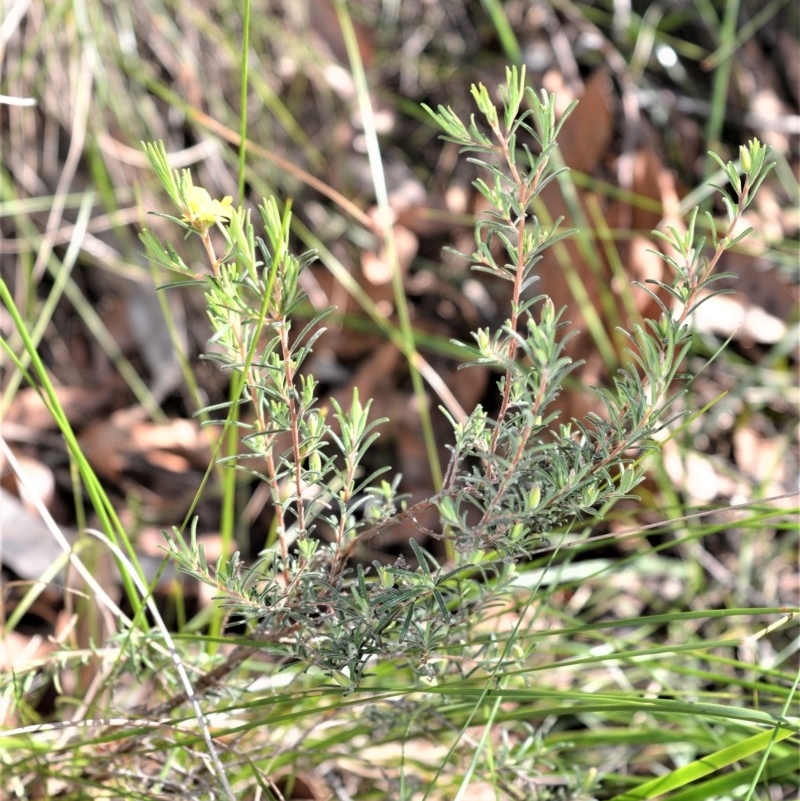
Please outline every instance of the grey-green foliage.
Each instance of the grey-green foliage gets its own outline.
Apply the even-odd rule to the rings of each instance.
[[[468,257],[476,268],[513,282],[511,313],[501,331],[475,331],[476,362],[499,369],[502,406],[494,420],[478,407],[465,423],[455,425],[456,440],[446,493],[436,501],[444,524],[466,554],[493,549],[516,559],[536,545],[541,535],[629,494],[645,475],[640,451],[653,446],[652,436],[670,420],[670,410],[680,391],[671,389],[689,344],[690,332],[686,321],[720,275],[711,274],[722,252],[735,243],[728,236],[718,237],[713,218],[708,220],[715,250],[709,259],[696,235],[696,210],[685,233],[673,228],[661,236],[676,255],[664,258],[673,270],[673,282],[644,287],[662,310],[662,316],[626,332],[628,364],[616,374],[611,387],[595,389],[606,413],[558,424],[552,406],[574,364],[563,356],[564,333],[559,314],[546,296],[527,299],[541,253],[565,235],[555,227],[545,231],[532,211],[532,201],[557,174],[550,161],[563,118],[556,124],[553,96],[538,95],[524,85],[524,73],[510,69],[502,93],[502,109],[498,112],[485,86],[472,87],[472,95],[490,133],[484,133],[472,118],[467,126],[447,107],[431,113],[448,139],[462,146],[462,151],[477,154],[471,160],[487,175],[475,184],[492,207],[488,218],[476,226],[476,250]],[[732,231],[770,167],[767,150],[755,140],[739,151],[746,181],[742,182],[736,165],[719,162],[734,188],[734,197],[722,191],[728,214],[728,229]],[[658,292],[675,299],[677,310],[669,309]]]
[[[583,420],[559,421],[553,405],[574,365],[564,356],[565,326],[549,297],[531,296],[541,252],[568,234],[542,226],[532,211],[533,200],[559,173],[552,160],[561,123],[556,121],[554,98],[524,87],[524,70],[509,69],[498,109],[483,85],[471,88],[480,118],[464,123],[451,109],[428,110],[446,138],[459,144],[483,174],[475,183],[492,209],[475,227],[475,251],[467,256],[476,269],[509,281],[513,288],[508,320],[499,331],[477,330],[467,351],[472,361],[499,371],[500,408],[493,418],[480,406],[454,428],[453,454],[442,490],[427,501],[406,510],[396,493],[399,476],[361,475],[361,462],[377,435],[366,405],[354,394],[349,410],[335,405],[332,416],[317,408],[316,381],[301,369],[321,329],[320,316],[295,333],[292,316],[303,299],[297,278],[311,257],[292,255],[289,212],[270,198],[258,208],[265,239],[256,237],[250,214],[193,186],[189,173],[169,170],[163,145],[146,145],[147,155],[181,216],[172,220],[202,241],[212,269],[208,274],[195,274],[172,248],[147,231],[141,236],[150,259],[204,289],[213,334],[214,359],[232,373],[238,401],[213,409],[240,427],[250,458],[236,458],[237,466],[255,473],[267,484],[275,512],[273,537],[257,564],[245,566],[237,556],[209,567],[194,537],[187,542],[177,529],[167,536],[171,553],[182,568],[215,587],[235,613],[257,621],[258,632],[273,651],[323,669],[350,687],[358,683],[369,658],[406,658],[413,667],[430,671],[428,656],[466,631],[471,610],[550,532],[630,494],[643,477],[640,453],[653,446],[653,435],[669,421],[677,391],[672,389],[689,341],[688,318],[717,277],[712,272],[742,214],[770,167],[767,149],[755,140],[740,152],[741,165],[720,162],[734,192],[722,191],[728,213],[726,233],[719,235],[710,216],[711,257],[697,236],[695,212],[685,232],[673,229],[659,235],[670,245],[673,280],[647,288],[663,313],[626,333],[629,360],[610,386],[597,390],[606,412]],[[357,562],[359,546],[403,517],[412,517],[423,507],[436,507],[440,523],[435,534],[455,541],[455,563],[444,568],[412,540],[416,565],[365,566]]]

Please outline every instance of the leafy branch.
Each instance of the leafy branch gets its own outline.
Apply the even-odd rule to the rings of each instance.
[[[534,198],[561,172],[550,163],[561,124],[555,121],[555,98],[524,87],[524,70],[510,69],[501,93],[502,119],[484,86],[471,87],[474,100],[493,136],[483,133],[473,117],[466,126],[450,108],[428,109],[448,140],[458,143],[487,178],[479,178],[474,184],[492,206],[487,219],[476,225],[476,251],[466,256],[476,269],[513,282],[510,317],[499,331],[475,331],[474,362],[500,371],[501,405],[494,419],[478,407],[464,423],[454,424],[456,438],[446,491],[437,501],[444,526],[470,560],[483,551],[495,550],[520,559],[545,534],[629,494],[645,475],[639,453],[654,446],[653,436],[670,421],[669,412],[682,390],[673,386],[689,344],[688,319],[721,277],[713,272],[722,254],[749,233],[733,236],[742,214],[771,167],[768,149],[755,140],[740,149],[740,167],[715,157],[732,183],[733,195],[720,188],[728,216],[724,234],[718,234],[716,220],[707,215],[714,251],[706,258],[704,240],[697,235],[695,210],[685,232],[673,227],[659,235],[676,255],[663,257],[674,273],[671,283],[654,281],[644,288],[661,309],[660,317],[622,332],[627,337],[629,362],[614,376],[611,388],[594,388],[606,412],[556,425],[557,413],[551,410],[565,379],[576,365],[563,356],[564,336],[560,316],[547,297],[530,295],[542,251],[568,234],[558,230],[559,221],[545,231],[531,209]],[[661,291],[675,302],[675,311],[661,298]]]

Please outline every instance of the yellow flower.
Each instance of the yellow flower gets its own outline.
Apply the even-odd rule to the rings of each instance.
[[[198,186],[191,186],[185,193],[186,206],[182,219],[197,229],[204,230],[221,221],[230,219],[232,207],[232,196],[226,196],[221,201],[211,198],[207,190]]]

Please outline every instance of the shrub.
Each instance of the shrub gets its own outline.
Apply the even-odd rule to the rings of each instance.
[[[179,213],[170,219],[188,235],[200,237],[210,267],[201,275],[185,264],[176,249],[146,230],[141,236],[149,258],[178,276],[176,285],[202,288],[213,332],[208,356],[230,373],[235,389],[230,402],[206,411],[238,429],[248,453],[227,460],[266,483],[274,510],[272,536],[256,564],[244,564],[239,554],[209,566],[198,542],[175,529],[167,535],[168,550],[182,570],[213,586],[232,613],[253,622],[255,636],[266,651],[323,671],[351,690],[359,685],[372,659],[400,659],[430,680],[438,678],[432,654],[464,638],[471,611],[514,579],[515,565],[553,533],[589,516],[603,515],[617,499],[629,497],[644,477],[644,455],[656,446],[655,435],[676,418],[675,403],[688,379],[678,372],[689,343],[689,317],[722,276],[714,271],[722,254],[748,233],[735,234],[741,215],[771,167],[768,150],[755,139],[740,150],[739,164],[718,162],[731,186],[719,189],[728,214],[722,232],[707,214],[711,256],[707,256],[696,209],[685,228],[656,233],[666,244],[673,280],[646,285],[662,314],[627,331],[627,360],[609,386],[595,389],[605,413],[562,421],[553,407],[574,365],[562,352],[569,329],[550,299],[534,293],[541,254],[569,233],[542,225],[532,210],[533,201],[560,172],[553,158],[562,119],[556,120],[554,98],[525,87],[525,70],[509,69],[498,108],[482,84],[471,89],[479,115],[464,123],[450,108],[427,109],[448,140],[457,143],[482,172],[475,184],[491,209],[475,226],[475,252],[465,255],[475,269],[511,283],[512,297],[506,323],[498,330],[475,330],[472,343],[460,345],[466,363],[485,365],[498,373],[499,409],[493,416],[479,406],[453,425],[451,458],[441,489],[430,498],[409,508],[397,491],[399,479],[388,466],[364,476],[360,465],[379,433],[369,407],[355,392],[349,408],[320,409],[315,378],[302,369],[322,329],[323,313],[296,332],[293,318],[305,300],[297,278],[314,256],[292,252],[291,211],[272,197],[258,207],[258,217],[193,185],[189,172],[170,170],[162,144],[146,144],[147,155]],[[439,523],[431,533],[451,544],[452,559],[443,565],[412,540],[415,564],[362,564],[359,547],[392,525],[434,507]]]

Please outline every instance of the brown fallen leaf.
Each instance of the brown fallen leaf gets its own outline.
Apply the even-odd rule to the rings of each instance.
[[[101,415],[112,406],[116,395],[114,387],[108,383],[98,386],[55,386],[54,391],[67,419],[73,427],[79,428]],[[34,430],[45,431],[57,431],[57,425],[39,392],[31,388],[26,388],[17,392],[5,416],[5,422]]]
[[[79,441],[86,456],[94,468],[102,475],[118,482],[125,472],[135,465],[148,464],[154,467],[162,467],[166,472],[185,473],[192,469],[205,470],[211,459],[211,447],[215,431],[201,427],[197,421],[184,419],[173,419],[165,423],[155,423],[147,419],[146,413],[139,405],[117,411],[109,417],[98,421],[87,427],[79,436]]]

